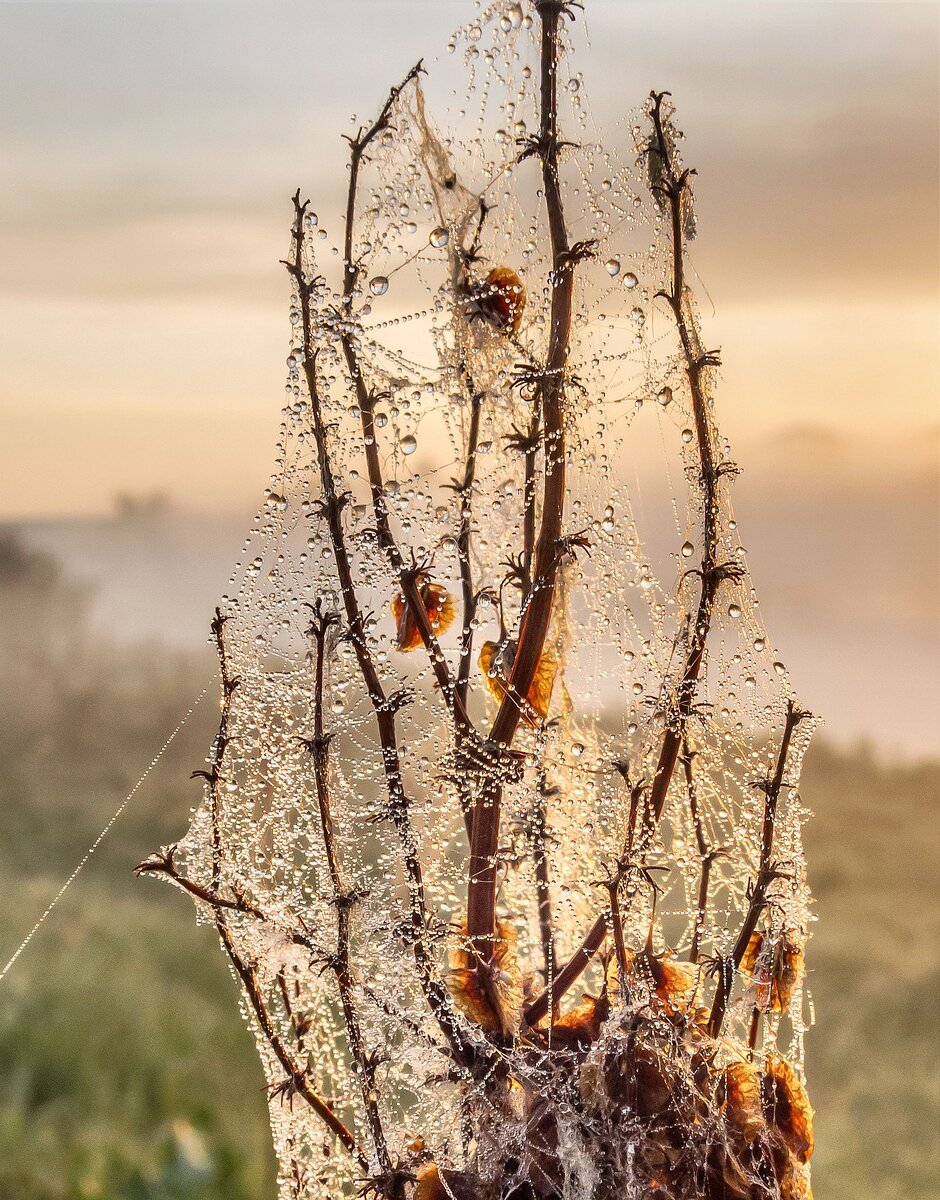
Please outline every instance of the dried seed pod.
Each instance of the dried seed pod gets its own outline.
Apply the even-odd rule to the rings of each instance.
[[[432,632],[438,637],[446,631],[455,619],[457,608],[455,599],[446,588],[422,576],[418,579],[419,590]],[[399,594],[391,601],[391,610],[396,623],[395,645],[400,652],[411,652],[422,645],[422,638],[415,616],[403,595]]]
[[[765,1127],[761,1098],[761,1076],[759,1070],[751,1063],[741,1060],[730,1063],[722,1070],[719,1087],[719,1100],[726,1123],[732,1132],[749,1144],[755,1140]]]

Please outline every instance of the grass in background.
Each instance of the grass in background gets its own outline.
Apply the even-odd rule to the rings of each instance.
[[[189,899],[153,882],[133,879],[133,865],[153,848],[180,835],[201,792],[188,773],[202,764],[217,721],[213,689],[0,989],[0,1200],[274,1200],[275,1176],[260,1069],[250,1035],[237,1013],[238,994],[211,929],[196,927]],[[815,813],[806,838],[819,919],[808,954],[818,1024],[808,1034],[808,1072],[818,1114],[814,1182],[819,1200],[928,1200],[938,1179],[938,911],[936,895],[938,764],[881,764],[864,750],[844,754],[817,742],[806,761],[802,794]],[[89,644],[83,620],[83,596],[48,560],[0,538],[0,961],[5,961],[212,674],[212,656],[173,656],[157,647],[128,650]]]

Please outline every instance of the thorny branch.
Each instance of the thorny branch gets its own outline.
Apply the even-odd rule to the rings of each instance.
[[[339,618],[336,613],[325,611],[319,599],[314,606],[309,632],[314,642],[314,685],[313,708],[314,734],[308,745],[313,760],[315,783],[323,841],[333,893],[332,902],[336,910],[337,930],[337,946],[331,964],[340,998],[349,1051],[355,1065],[360,1094],[375,1152],[380,1174],[391,1200],[400,1195],[402,1185],[394,1170],[380,1112],[376,1073],[377,1059],[366,1050],[359,1011],[356,1002],[350,956],[352,910],[359,896],[345,885],[335,841],[330,793],[329,762],[330,737],[324,730],[324,670],[328,639]]]
[[[772,859],[774,834],[778,803],[793,733],[800,722],[809,718],[810,714],[799,709],[791,699],[788,703],[784,729],[773,777],[759,783],[765,793],[765,800],[758,871],[750,893],[750,903],[743,923],[730,955],[718,961],[717,968],[718,979],[707,1028],[711,1037],[717,1037],[720,1033],[736,972],[740,967],[752,935],[767,901],[768,890],[773,882],[783,876],[781,869]]]

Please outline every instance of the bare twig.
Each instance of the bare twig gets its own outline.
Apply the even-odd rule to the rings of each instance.
[[[258,982],[255,969],[241,958],[225,921],[220,916],[216,923],[222,943],[241,981],[261,1031],[287,1075],[285,1093],[300,1095],[354,1157],[364,1171],[369,1171],[368,1161],[353,1135],[328,1104],[311,1088],[306,1072],[291,1055],[277,1031],[268,1010]]]
[[[325,611],[319,599],[314,606],[309,632],[315,644],[313,713],[314,735],[308,744],[313,759],[315,783],[323,842],[333,891],[332,902],[336,910],[337,928],[337,949],[330,962],[336,981],[342,1009],[348,1048],[356,1069],[355,1073],[379,1169],[379,1174],[390,1200],[401,1194],[401,1184],[394,1170],[380,1111],[376,1072],[377,1059],[366,1050],[359,1012],[356,1004],[350,954],[352,908],[360,896],[345,886],[335,841],[330,797],[329,764],[330,737],[324,730],[324,669],[328,636],[340,619],[336,613]]]
[[[398,578],[399,587],[427,651],[437,683],[446,702],[462,725],[470,726],[465,706],[456,691],[447,662],[430,622],[421,592],[420,581],[423,571],[406,561],[392,530],[387,506],[385,485],[375,421],[376,394],[367,384],[350,322],[343,321],[340,331],[340,341],[358,407],[373,509],[379,542]],[[350,138],[350,171],[347,195],[344,241],[344,283],[343,312],[350,317],[355,292],[361,273],[361,263],[354,258],[354,233],[360,171],[367,152],[375,138],[389,127],[395,104],[406,87],[419,76],[423,69],[420,60],[399,84],[392,89],[376,121],[368,128],[360,127],[356,135]]]
[[[730,954],[717,962],[718,978],[708,1024],[709,1033],[715,1038],[719,1035],[736,973],[740,966],[767,900],[768,889],[773,882],[783,876],[780,868],[772,861],[773,841],[778,802],[793,733],[799,723],[811,715],[799,709],[788,700],[784,730],[773,777],[760,783],[765,795],[758,873],[750,892],[749,906],[743,924]]]
[[[701,352],[697,325],[685,279],[685,236],[683,222],[684,199],[693,171],[677,171],[671,142],[664,125],[661,106],[666,93],[652,93],[653,147],[662,163],[661,191],[669,207],[672,237],[672,278],[670,291],[661,293],[672,309],[684,355],[694,417],[703,497],[703,549],[700,569],[701,587],[696,613],[689,618],[685,659],[678,686],[674,712],[669,715],[650,789],[649,804],[651,819],[658,824],[665,808],[666,799],[694,705],[695,692],[702,668],[715,600],[721,582],[741,576],[739,564],[719,562],[719,482],[722,476],[732,476],[732,470],[721,470],[715,459],[713,445],[714,436],[703,378],[705,371],[718,365],[717,356]],[[586,964],[603,943],[608,917],[601,914],[568,965]],[[559,976],[573,983],[581,972],[566,969]]]

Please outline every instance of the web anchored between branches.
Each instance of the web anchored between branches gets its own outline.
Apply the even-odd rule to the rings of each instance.
[[[223,683],[221,721],[204,776],[205,797],[185,838],[139,866],[185,889],[217,931],[239,982],[267,1076],[283,1197],[376,1196],[398,1198],[808,1197],[813,1115],[802,1082],[805,943],[811,919],[797,779],[812,723],[796,702],[763,627],[729,498],[736,468],[717,426],[713,393],[721,362],[701,337],[688,250],[695,231],[693,183],[668,93],[654,93],[628,124],[634,152],[623,165],[593,132],[570,43],[580,5],[539,0],[488,8],[456,35],[479,113],[473,130],[458,115],[443,134],[430,118],[421,62],[394,88],[376,118],[351,136],[348,192],[335,259],[319,217],[298,191],[287,258],[293,333],[278,461],[235,593],[222,601],[213,625]],[[661,558],[633,518],[637,472],[655,443],[676,520]]]

